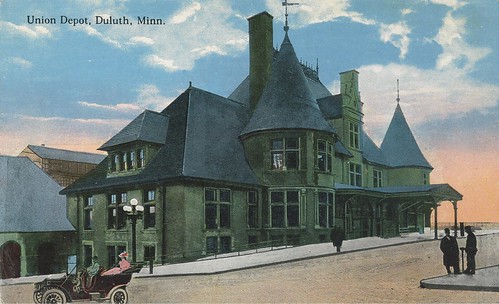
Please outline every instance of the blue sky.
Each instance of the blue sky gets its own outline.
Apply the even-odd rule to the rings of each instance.
[[[248,75],[248,17],[265,10],[274,15],[274,45],[279,45],[283,38],[284,10],[280,0],[134,1],[77,0],[69,1],[0,0],[0,140],[0,155],[17,155],[28,143],[84,151],[93,151],[145,109],[162,110],[192,82],[194,86],[226,97]],[[498,107],[499,85],[498,61],[499,3],[494,0],[410,0],[406,1],[332,0],[304,0],[289,9],[290,37],[299,58],[315,66],[318,59],[320,79],[334,94],[338,92],[339,72],[354,69],[360,72],[359,83],[364,109],[365,129],[377,144],[381,142],[395,108],[396,80],[400,78],[400,95],[402,109],[422,150],[436,170],[433,176],[443,180],[447,175],[436,168],[448,167],[453,154],[458,165],[466,154],[484,160],[476,153],[496,153],[499,146],[498,131]],[[132,25],[95,25],[95,16],[127,17]],[[163,26],[137,25],[137,15],[165,20]],[[74,26],[60,23],[60,17],[87,18],[92,23]],[[27,16],[55,18],[58,24],[29,24]],[[492,157],[492,168],[498,168],[497,160]]]

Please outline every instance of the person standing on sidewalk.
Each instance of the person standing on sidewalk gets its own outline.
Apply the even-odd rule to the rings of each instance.
[[[459,261],[459,247],[457,241],[455,237],[450,235],[450,229],[445,227],[445,235],[442,239],[440,244],[440,248],[443,253],[443,263],[446,268],[448,274],[451,274],[450,266],[453,268],[454,274],[460,274]]]
[[[466,245],[464,248],[460,248],[466,252],[467,260],[467,265],[466,270],[463,271],[463,273],[472,275],[475,274],[476,266],[475,260],[475,256],[478,250],[477,249],[477,244],[476,237],[472,230],[471,226],[467,226],[465,227],[465,231],[467,234]]]
[[[334,247],[336,247],[336,251],[339,252],[341,251],[341,247],[344,239],[345,238],[343,230],[340,227],[336,226],[331,230],[331,240],[333,244]]]

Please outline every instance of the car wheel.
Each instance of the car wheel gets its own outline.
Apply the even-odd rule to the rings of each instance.
[[[39,304],[43,303],[42,302],[42,299],[44,292],[43,290],[40,290],[33,293],[33,299],[34,303]]]
[[[126,304],[128,301],[128,296],[127,291],[123,288],[117,288],[111,293],[110,298],[112,304]]]
[[[50,289],[46,291],[43,295],[42,299],[42,303],[56,303],[65,304],[67,301],[66,296],[62,290],[55,288],[54,289]]]

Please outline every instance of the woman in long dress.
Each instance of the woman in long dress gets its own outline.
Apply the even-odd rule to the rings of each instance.
[[[119,263],[119,267],[115,267],[108,270],[102,273],[103,276],[108,275],[113,275],[121,273],[131,267],[131,264],[127,261],[128,253],[126,252],[124,252],[119,255],[119,256],[121,259]]]

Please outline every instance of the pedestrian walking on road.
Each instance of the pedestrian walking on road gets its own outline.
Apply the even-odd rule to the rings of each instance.
[[[442,239],[440,244],[440,248],[443,253],[443,263],[446,268],[448,274],[451,274],[451,267],[453,268],[454,274],[460,274],[459,261],[459,247],[457,241],[455,237],[450,235],[450,229],[445,227],[445,235]]]
[[[472,230],[472,226],[465,226],[465,232],[467,233],[466,246],[463,248],[466,253],[467,261],[467,265],[466,270],[463,271],[463,273],[472,275],[475,274],[476,266],[475,260],[475,256],[478,250],[477,248],[477,244],[476,237]]]
[[[336,251],[339,252],[341,251],[341,247],[344,239],[345,237],[343,229],[341,227],[335,226],[331,231],[331,240],[333,244],[334,247],[336,247]]]

